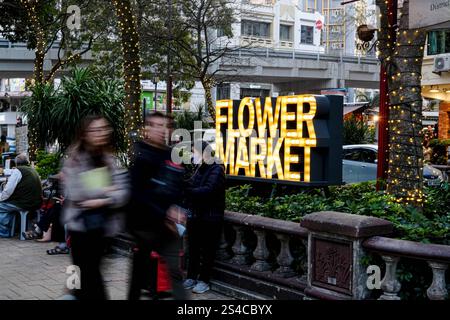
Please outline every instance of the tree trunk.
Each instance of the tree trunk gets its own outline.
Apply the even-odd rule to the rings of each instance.
[[[124,103],[126,110],[125,121],[127,130],[127,138],[129,159],[132,160],[132,133],[141,136],[142,134],[141,130],[142,122],[140,101],[141,89],[140,79],[141,69],[141,61],[139,51],[139,38],[136,21],[131,6],[130,0],[112,0],[118,20],[118,24],[120,32],[123,56],[124,61],[123,66],[124,70],[125,90],[126,95]]]
[[[209,114],[212,118],[214,121],[215,117],[215,110],[213,102],[212,97],[211,91],[214,85],[214,83],[212,79],[206,78],[201,80],[201,82],[205,92],[205,103]]]
[[[388,78],[389,96],[389,166],[387,184],[387,192],[393,196],[398,203],[409,204],[422,209],[423,193],[423,154],[421,130],[422,108],[421,85],[421,69],[426,35],[423,30],[416,29],[410,30],[408,25],[409,13],[409,1],[404,1],[397,36],[397,43],[393,46],[388,46],[389,42],[388,33],[389,29],[386,16],[387,12],[385,2],[377,0],[382,15],[381,20],[381,30],[379,38],[380,57],[386,68]]]
[[[46,42],[44,32],[41,26],[36,8],[38,1],[34,0],[21,0],[21,5],[25,8],[29,21],[34,32],[36,37],[36,43],[34,65],[34,79],[35,85],[43,84],[44,80],[44,66],[45,50]],[[37,128],[29,125],[28,130],[28,154],[31,161],[34,161],[36,157],[36,152],[39,147],[35,132]]]

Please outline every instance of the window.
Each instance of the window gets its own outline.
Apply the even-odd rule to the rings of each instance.
[[[301,28],[301,43],[304,44],[313,44],[314,36],[313,38],[314,32],[314,27],[312,26],[306,26],[302,25]]]
[[[376,163],[377,158],[377,154],[376,151],[367,149],[365,149],[361,151],[362,157],[362,161],[368,163]]]
[[[241,88],[240,93],[240,99],[242,99],[246,97],[251,97],[255,98],[264,97],[270,97],[270,90],[266,89],[257,89],[245,88]]]
[[[6,125],[2,124],[1,126],[0,124],[0,131],[1,135],[7,136],[8,134],[8,125]]]
[[[221,37],[226,36],[225,32],[223,28],[218,28],[217,31],[217,37]]]
[[[228,99],[230,98],[230,84],[228,83],[225,83],[217,85],[216,90],[217,96],[217,100]]]
[[[366,149],[360,148],[357,148],[353,149],[344,149],[343,156],[345,160],[355,161],[369,163],[376,163],[377,158],[377,154],[375,150]]]
[[[427,54],[429,55],[433,55],[445,53],[450,53],[450,30],[435,30],[437,31],[432,31],[428,32]]]
[[[280,40],[285,41],[292,41],[291,32],[291,26],[285,25],[280,25]]]
[[[360,149],[346,149],[348,150],[344,150],[344,158],[345,160],[356,161],[362,161],[362,150]]]
[[[247,36],[261,37],[268,38],[270,37],[270,23],[269,23],[250,21],[243,20],[241,23],[241,34]]]

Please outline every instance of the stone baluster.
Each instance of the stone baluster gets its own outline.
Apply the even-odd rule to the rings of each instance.
[[[236,232],[236,238],[234,243],[232,247],[232,250],[234,254],[234,256],[231,260],[232,263],[239,265],[244,265],[248,264],[249,260],[248,254],[248,250],[243,241],[244,233],[244,227],[239,225],[234,225],[233,228]]]
[[[382,255],[382,258],[385,262],[386,266],[386,270],[385,275],[381,283],[381,289],[383,290],[383,294],[380,296],[379,300],[400,300],[400,298],[397,294],[401,288],[401,283],[397,280],[396,273],[397,265],[400,259],[399,257]]]
[[[225,233],[223,228],[222,227],[221,237],[219,247],[217,251],[216,258],[220,261],[224,261],[230,259],[230,255],[227,250],[228,246],[228,244],[225,237]]]
[[[277,261],[280,267],[274,272],[278,275],[286,278],[294,276],[295,272],[292,270],[291,265],[294,259],[291,254],[289,246],[290,239],[288,235],[284,234],[276,234],[276,236],[280,242],[280,252],[277,258]]]
[[[301,241],[304,246],[304,254],[302,254],[301,259],[301,266],[304,273],[303,274],[300,279],[306,282],[307,281],[308,265],[308,240],[306,239],[302,239]]]
[[[254,232],[257,238],[257,245],[253,253],[253,256],[256,260],[251,267],[252,270],[261,272],[270,270],[270,265],[267,261],[269,254],[266,243],[266,232],[263,230],[254,230]]]
[[[427,295],[430,300],[444,300],[448,293],[446,288],[445,273],[448,266],[447,264],[429,261],[428,260],[428,264],[431,268],[433,273],[433,278],[431,286],[427,290]]]

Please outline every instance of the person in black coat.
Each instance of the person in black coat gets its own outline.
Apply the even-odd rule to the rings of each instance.
[[[137,246],[133,254],[133,260],[128,298],[130,300],[139,300],[141,296],[141,290],[152,284],[150,279],[157,271],[151,261],[151,252],[156,251],[167,263],[171,277],[172,293],[175,299],[181,300],[186,298],[182,282],[183,278],[179,266],[179,254],[182,244],[181,239],[175,224],[184,224],[183,216],[176,213],[176,204],[182,201],[182,188],[184,169],[171,161],[171,152],[166,143],[166,137],[170,132],[170,118],[161,113],[156,112],[146,116],[145,135],[144,141],[140,141],[135,144],[133,164],[130,169],[131,185],[131,200],[129,204],[127,224],[128,229],[135,239]]]
[[[193,148],[194,160],[196,167],[192,176],[189,180],[186,187],[185,192],[187,202],[191,215],[188,220],[187,227],[187,232],[189,252],[189,258],[187,278],[184,282],[184,288],[191,289],[195,293],[203,293],[211,289],[209,284],[217,247],[220,241],[223,223],[225,204],[225,174],[223,164],[218,164],[215,158],[211,156],[211,148],[206,141],[196,141]]]

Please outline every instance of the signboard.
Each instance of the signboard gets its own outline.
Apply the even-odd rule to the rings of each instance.
[[[425,28],[433,26],[436,27],[446,27],[450,26],[450,0],[410,0],[409,5],[409,29],[420,28]]]
[[[321,30],[323,26],[323,24],[321,20],[317,20],[315,24],[316,28],[319,30]]]
[[[216,154],[225,165],[227,174],[231,177],[247,180],[269,181],[280,183],[315,185],[321,185],[342,184],[342,118],[343,98],[339,96],[307,95],[293,95],[274,98],[245,98],[241,100],[220,100],[216,102]]]

